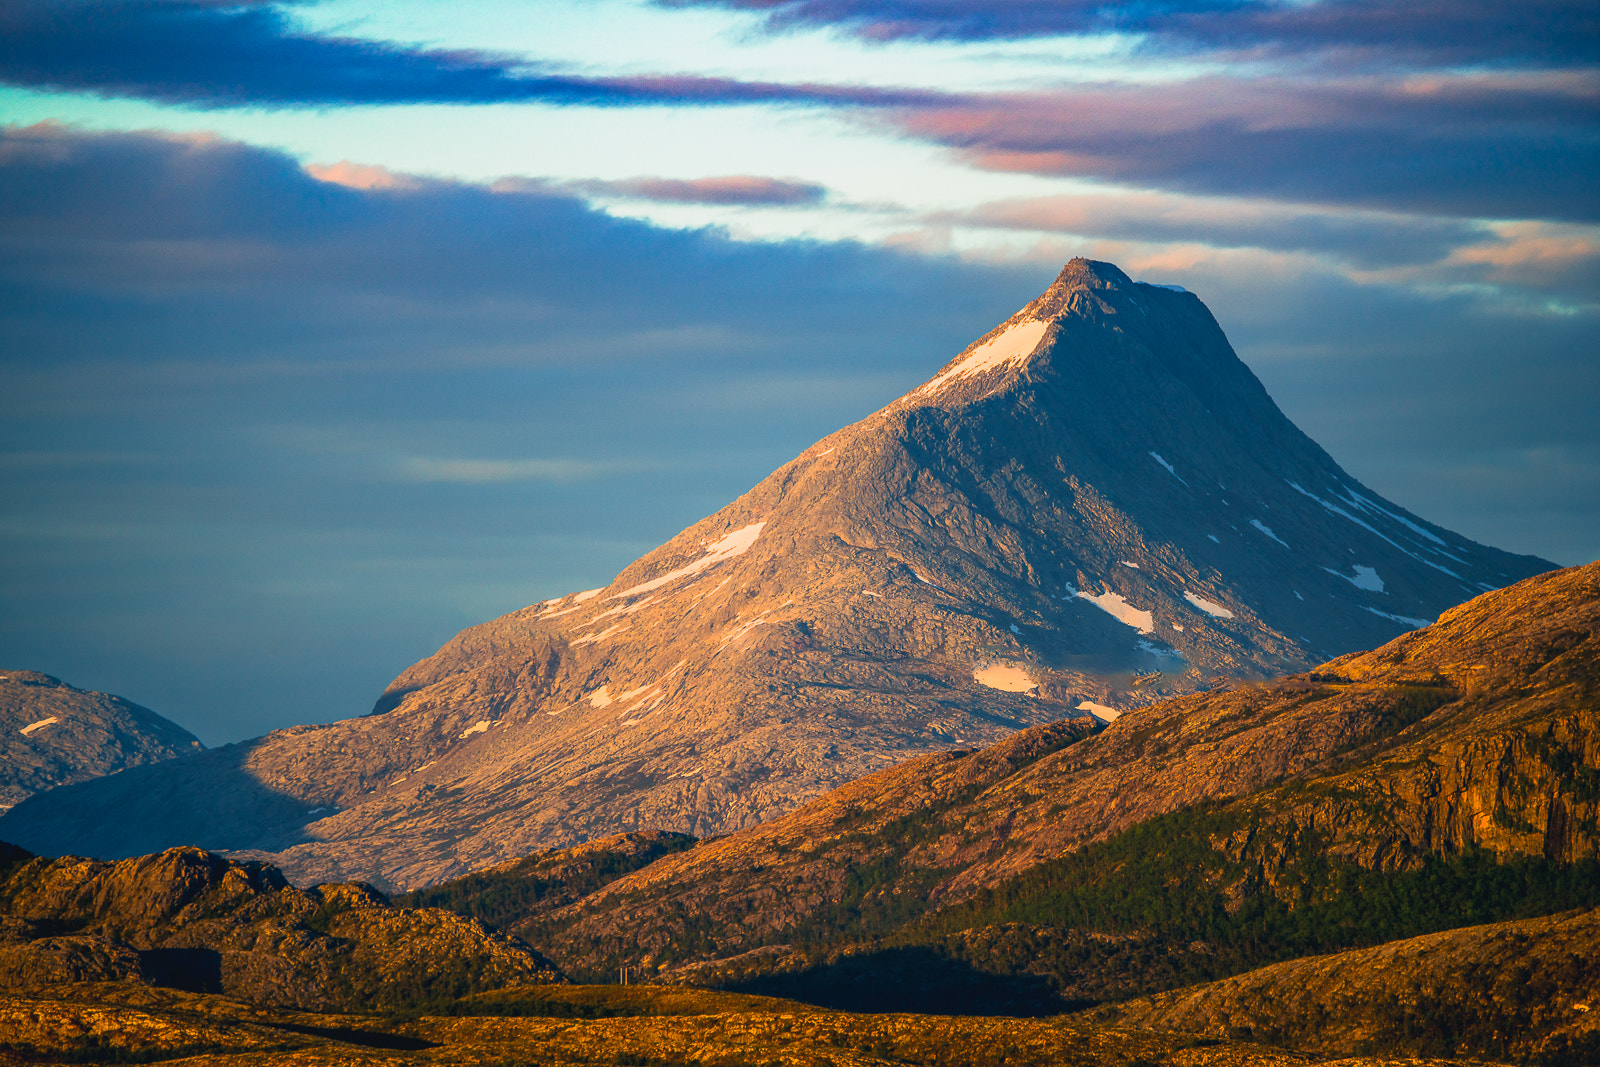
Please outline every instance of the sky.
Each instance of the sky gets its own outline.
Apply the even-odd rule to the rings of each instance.
[[[1127,5],[1065,0],[300,0],[0,0],[0,667],[38,670],[145,704],[214,744],[365,713],[390,679],[464,627],[561,593],[607,584],[620,568],[742,492],[815,440],[898,397],[1037,294],[1077,254],[1198,293],[1286,413],[1361,481],[1415,512],[1484,543],[1570,565],[1600,558],[1600,17],[1591,0],[1159,0]]]

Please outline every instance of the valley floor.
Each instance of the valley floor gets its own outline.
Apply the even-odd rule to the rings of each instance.
[[[477,1003],[486,1012],[538,1012],[542,1015],[400,1016],[328,1015],[258,1008],[226,997],[104,983],[61,986],[42,992],[0,996],[0,1064],[139,1062],[237,1067],[249,1064],[341,1065],[418,1064],[461,1065],[716,1065],[720,1067],[858,1067],[911,1064],[932,1067],[1043,1067],[1047,1065],[1137,1067],[1229,1067],[1249,1065],[1449,1063],[1444,1060],[1355,1058],[1325,1060],[1253,1044],[1117,1028],[1070,1017],[1030,1019],[899,1014],[866,1015],[823,1010],[777,999],[655,986],[544,986],[505,991]]]

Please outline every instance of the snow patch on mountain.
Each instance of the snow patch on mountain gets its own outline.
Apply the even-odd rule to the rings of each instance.
[[[1233,612],[1220,604],[1199,596],[1191,592],[1186,591],[1183,595],[1184,599],[1205,613],[1214,617],[1230,619],[1234,617]]]
[[[689,564],[613,595],[610,599],[619,599],[652,591],[677,580],[697,574],[716,564],[743,554],[755,543],[766,523],[758,522],[732,532],[707,547],[705,555]]]
[[[1048,321],[1033,320],[1014,324],[993,339],[973,349],[965,356],[910,395],[914,397],[938,395],[948,383],[964,378],[972,377],[1005,365],[1020,365],[1031,355],[1051,325]]]
[[[1108,591],[1098,595],[1093,595],[1086,592],[1077,592],[1076,596],[1086,600],[1125,624],[1135,628],[1142,634],[1150,634],[1154,632],[1153,615],[1151,611],[1134,608],[1121,595]]]
[[[1346,575],[1327,567],[1322,569],[1349,582],[1359,589],[1383,593],[1386,585],[1373,567],[1361,565],[1352,565],[1354,576]]]
[[[1163,467],[1176,479],[1186,486],[1189,484],[1180,476],[1176,472],[1173,466],[1159,454],[1151,450],[1148,454],[1159,464]]]
[[[1024,670],[1010,666],[991,666],[973,671],[974,680],[987,687],[1001,691],[1017,693],[1029,692],[1037,689],[1038,685]]]
[[[1272,529],[1256,519],[1251,519],[1250,524],[1265,535],[1287,548],[1290,546],[1274,533]]]
[[[1433,620],[1411,617],[1384,612],[1374,608],[1364,606],[1365,610],[1374,614],[1409,626],[1413,628],[1420,628],[1432,625]]]

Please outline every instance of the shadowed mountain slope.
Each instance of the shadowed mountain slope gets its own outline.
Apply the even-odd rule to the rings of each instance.
[[[0,670],[0,812],[32,795],[62,785],[106,775],[131,767],[166,760],[200,751],[204,747],[192,734],[158,714],[114,695],[76,689],[51,676],[34,671]]]
[[[297,880],[361,879],[410,888],[547,847],[657,827],[706,837],[769,820],[830,789],[928,750],[996,742],[1017,730],[1090,711],[1104,718],[1225,679],[1269,677],[1386,640],[1472,595],[1547,568],[1547,562],[1488,549],[1410,515],[1354,481],[1280,413],[1195,295],[1132,281],[1113,265],[1074,259],[1048,291],[967,349],[922,387],[810,448],[739,499],[625,569],[609,586],[538,604],[466,631],[395,680],[368,718],[285,731],[171,768],[58,792],[13,812],[0,831],[34,848],[113,855],[182,842],[267,853]]]

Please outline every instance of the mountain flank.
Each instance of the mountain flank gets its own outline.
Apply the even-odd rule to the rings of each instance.
[[[1600,563],[1540,575],[1448,611],[1435,625],[1278,681],[1183,697],[1125,714],[1107,727],[1083,719],[1030,728],[989,749],[927,755],[841,788],[773,822],[673,852],[554,908],[510,906],[511,870],[416,893],[519,933],[580,981],[628,966],[662,981],[740,989],[840,1006],[903,1010],[1060,1011],[1074,1003],[1124,1000],[1288,960],[1481,924],[1532,919],[1600,902]],[[546,871],[560,866],[559,852],[539,859]]]
[[[1481,1062],[1581,1067],[1600,1054],[1595,960],[1600,952],[1600,563],[1540,575],[1447,611],[1435,625],[1287,678],[1181,697],[1127,712],[1109,725],[1089,716],[1028,728],[987,749],[930,754],[836,790],[771,823],[702,842],[674,832],[627,833],[533,855],[389,902],[365,884],[293,889],[275,869],[186,848],[119,862],[38,859],[6,846],[0,861],[1,1054],[25,1062],[180,1058],[223,1064],[243,1055],[311,1063],[505,1063],[962,1065],[1249,1065]],[[655,984],[553,985],[557,968],[582,980],[653,979]]]
[[[32,795],[62,785],[111,774],[130,767],[163,761],[200,751],[204,747],[192,734],[152,711],[117,696],[74,688],[51,676],[27,670],[0,670],[0,811],[4,811]]]
[[[610,585],[535,605],[465,631],[393,681],[369,715],[321,727],[296,727],[232,748],[53,792],[0,819],[0,833],[35,850],[115,857],[189,843],[274,862],[298,883],[357,880],[404,890],[580,841],[659,829],[708,838],[773,820],[831,789],[929,752],[989,745],[1028,728],[1090,714],[1105,722],[1170,697],[1295,671],[1424,625],[1460,601],[1552,566],[1482,546],[1412,515],[1356,481],[1282,415],[1196,295],[1133,281],[1113,265],[1074,259],[1046,292],[979,339],[916,390],[817,443],[737,500],[629,566]],[[1305,750],[1223,781],[1234,791],[1327,755],[1337,743],[1334,732],[1307,739]],[[1081,829],[1055,819],[1043,846],[1048,855]],[[1185,804],[1211,791],[1200,772],[1173,792]],[[1089,836],[1115,828],[1096,815]]]

